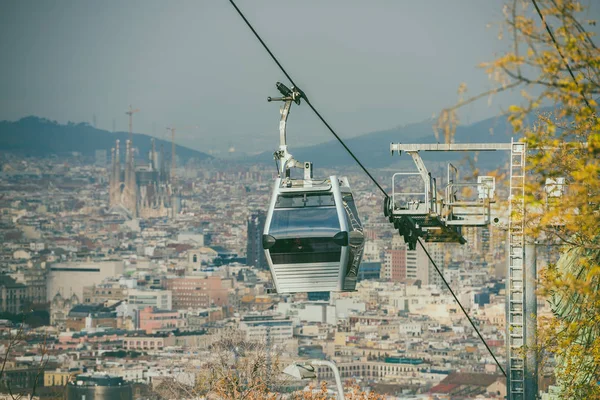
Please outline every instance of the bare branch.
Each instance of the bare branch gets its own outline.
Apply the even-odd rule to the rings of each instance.
[[[453,106],[446,108],[443,110],[448,112],[456,110],[476,101],[488,96],[497,94],[514,88],[522,84],[523,82],[514,81],[509,84],[494,88],[471,97],[459,102]]]

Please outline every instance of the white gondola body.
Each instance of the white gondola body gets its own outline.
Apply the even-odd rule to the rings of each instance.
[[[282,178],[276,179],[263,235],[263,246],[272,276],[275,288],[278,293],[345,291],[354,291],[363,250],[364,238],[361,224],[347,180],[331,176],[327,181],[316,185],[313,181],[294,180],[291,185],[282,185]]]

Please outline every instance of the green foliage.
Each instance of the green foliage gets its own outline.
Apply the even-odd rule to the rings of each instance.
[[[543,321],[549,325],[549,329],[543,329],[543,337],[544,350],[557,356],[557,373],[560,378],[559,382],[562,395],[566,398],[584,398],[589,399],[600,398],[600,387],[597,383],[600,379],[600,250],[575,247],[564,252],[556,266],[552,266],[546,271],[544,289],[549,296],[552,310],[557,318],[544,318]]]

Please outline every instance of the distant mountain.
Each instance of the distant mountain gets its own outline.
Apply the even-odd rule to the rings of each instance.
[[[53,154],[61,155],[76,151],[86,156],[95,156],[95,150],[106,149],[110,158],[110,149],[114,146],[117,139],[121,141],[121,155],[125,150],[125,142],[128,138],[128,132],[111,132],[94,128],[86,123],[62,125],[56,122],[33,116],[29,116],[16,121],[0,121],[0,151],[7,152],[14,152],[34,156],[45,156]],[[151,147],[151,137],[146,134],[133,133],[133,143],[140,153],[136,158],[146,157]],[[200,160],[212,158],[209,154],[176,145],[176,154],[184,162],[192,158]],[[156,147],[158,151],[161,145],[164,145],[165,158],[170,158],[171,148],[170,142],[155,138]]]
[[[380,168],[389,166],[397,161],[398,157],[391,157],[389,149],[390,143],[444,143],[444,137],[436,138],[433,131],[434,121],[429,120],[419,123],[411,124],[388,130],[374,132],[343,140],[365,166],[373,168]],[[454,143],[476,143],[509,142],[512,130],[505,117],[494,117],[470,125],[457,127]],[[333,140],[317,145],[289,149],[298,161],[312,161],[316,167],[348,166],[356,163],[337,140]],[[431,152],[422,154],[422,158],[426,160],[445,161],[460,159],[464,154],[458,153],[451,153]],[[507,158],[505,152],[491,152],[480,158],[479,165],[496,164]],[[268,151],[252,157],[251,161],[272,163],[273,151]],[[276,150],[276,142],[272,148]]]

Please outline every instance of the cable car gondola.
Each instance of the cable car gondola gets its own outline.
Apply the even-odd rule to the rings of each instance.
[[[312,166],[310,162],[298,163],[287,150],[285,132],[285,125],[292,101],[299,104],[303,93],[294,88],[289,89],[279,82],[277,86],[284,97],[272,100],[285,101],[281,111],[280,134],[281,141],[279,149],[274,155],[278,165],[279,176],[275,181],[263,237],[263,246],[272,276],[276,291],[281,293],[344,291],[354,291],[363,250],[364,238],[362,227],[349,184],[347,179],[334,176],[321,180],[315,180],[312,176]],[[304,179],[292,179],[290,175],[291,168],[304,168]]]

